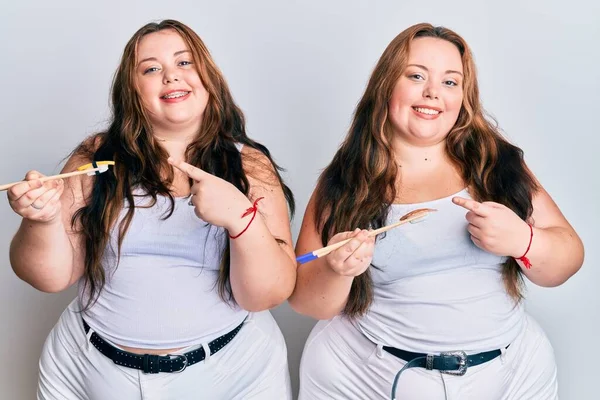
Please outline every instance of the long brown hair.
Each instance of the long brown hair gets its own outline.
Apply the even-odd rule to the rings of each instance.
[[[86,156],[95,161],[114,160],[116,165],[113,169],[97,176],[88,203],[75,213],[72,222],[73,226],[79,221],[85,241],[85,288],[89,296],[85,309],[91,306],[105,285],[106,276],[101,260],[110,237],[110,233],[125,205],[126,213],[118,225],[118,254],[135,211],[133,189],[141,188],[155,203],[158,195],[168,197],[170,201],[170,210],[164,218],[170,217],[174,209],[174,197],[169,189],[174,179],[173,170],[166,161],[168,154],[153,138],[150,124],[136,88],[135,76],[136,50],[141,39],[148,34],[168,29],[174,30],[183,38],[192,53],[194,64],[209,95],[200,130],[195,139],[186,149],[186,161],[233,184],[247,196],[249,189],[249,184],[236,143],[241,143],[261,151],[273,165],[273,183],[282,185],[292,216],[295,208],[292,192],[284,183],[279,173],[281,169],[273,160],[267,148],[246,136],[244,115],[234,101],[227,84],[202,40],[194,31],[182,23],[174,20],[165,20],[159,23],[149,23],[138,30],[126,45],[112,84],[112,119],[107,130],[96,135],[75,149],[74,153]],[[228,240],[222,256],[217,286],[219,294],[224,301],[235,302],[229,281],[230,259]]]
[[[460,172],[472,196],[478,201],[493,201],[506,205],[524,220],[530,218],[532,211],[532,194],[537,188],[536,182],[524,164],[522,150],[508,142],[501,134],[496,125],[487,118],[481,105],[474,61],[470,50],[464,39],[449,29],[422,23],[408,28],[393,39],[381,56],[371,76],[364,94],[357,106],[349,132],[333,159],[321,175],[316,189],[315,210],[315,220],[324,246],[336,232],[351,231],[356,228],[377,228],[383,226],[391,205],[396,197],[397,167],[391,147],[391,131],[386,129],[388,104],[395,85],[406,67],[412,40],[421,37],[439,38],[455,45],[460,52],[464,71],[464,100],[457,120],[446,139],[446,151]],[[373,300],[372,277],[369,269],[354,279],[344,313],[352,318],[366,312]],[[509,258],[503,266],[502,274],[507,292],[518,302],[522,297],[522,277],[520,268],[514,259]]]

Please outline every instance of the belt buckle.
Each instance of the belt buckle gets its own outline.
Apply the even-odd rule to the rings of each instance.
[[[440,353],[440,356],[445,357],[443,356],[450,357],[454,357],[458,358],[458,365],[459,363],[458,369],[454,370],[448,370],[440,371],[441,373],[451,375],[462,376],[466,374],[468,365],[467,364],[467,354],[463,351],[451,351],[449,352],[444,352]]]
[[[183,364],[182,368],[178,370],[172,371],[174,373],[180,373],[184,371],[188,365],[188,359],[186,355],[184,354],[168,354],[167,357],[168,357],[173,361],[178,359],[181,358],[183,359]]]

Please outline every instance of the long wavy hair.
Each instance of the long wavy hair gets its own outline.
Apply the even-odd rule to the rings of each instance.
[[[524,164],[522,150],[503,138],[496,124],[487,118],[480,101],[475,66],[471,51],[463,38],[447,28],[421,23],[408,28],[393,39],[383,53],[372,73],[366,89],[354,113],[352,124],[345,139],[331,162],[322,173],[317,185],[315,204],[316,213],[315,220],[324,246],[336,232],[351,231],[357,227],[365,229],[382,227],[397,193],[397,167],[391,146],[391,130],[386,128],[388,106],[394,87],[407,65],[411,42],[416,38],[429,37],[445,40],[455,45],[460,53],[464,71],[464,100],[457,120],[446,139],[446,150],[451,160],[460,173],[472,196],[479,201],[493,201],[506,205],[523,219],[530,219],[532,211],[532,195],[537,189],[536,181]],[[344,313],[352,318],[366,313],[373,300],[373,284],[370,269],[354,279]],[[510,258],[503,264],[502,274],[507,292],[518,302],[522,299],[523,280],[520,268],[514,259]]]
[[[152,136],[152,128],[136,87],[135,73],[137,45],[145,35],[168,29],[177,32],[183,39],[191,51],[196,69],[209,96],[200,129],[195,139],[186,149],[186,160],[191,164],[198,167],[231,183],[247,196],[249,191],[249,183],[236,142],[259,150],[272,163],[273,171],[269,184],[281,184],[292,217],[296,206],[291,190],[285,185],[279,172],[283,170],[275,163],[266,147],[250,139],[246,134],[244,115],[235,103],[226,82],[200,37],[189,27],[175,20],[165,20],[159,23],[149,23],[138,30],[126,45],[112,83],[112,115],[108,129],[91,137],[74,150],[74,154],[82,155],[95,161],[115,160],[115,168],[96,177],[87,205],[78,210],[72,218],[73,227],[79,222],[80,230],[85,239],[85,287],[88,299],[84,309],[88,309],[97,299],[105,284],[106,278],[105,270],[101,264],[103,254],[109,242],[111,231],[118,221],[118,255],[124,238],[135,212],[133,190],[139,188],[151,198],[151,205],[157,202],[157,196],[166,196],[170,201],[170,207],[164,218],[172,216],[175,201],[170,189],[174,176],[173,168],[167,163],[168,154]],[[219,294],[223,300],[232,304],[235,302],[230,284],[230,248],[228,240],[222,254],[220,269],[216,284]],[[124,208],[126,213],[119,223],[119,216]],[[265,173],[258,173],[257,178],[264,179]],[[260,168],[266,165],[252,165]]]

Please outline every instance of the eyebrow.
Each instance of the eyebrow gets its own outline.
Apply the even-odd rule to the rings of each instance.
[[[418,64],[408,64],[407,67],[412,66],[414,66],[422,69],[426,71],[429,71],[428,68],[422,65]],[[463,75],[460,71],[452,70],[446,70],[445,72],[446,74],[453,73],[463,76]]]
[[[138,67],[141,63],[145,62],[150,61],[157,61],[157,58],[153,57],[148,57],[150,58],[146,58],[138,62]],[[181,50],[174,53],[174,55],[175,57],[185,53],[192,53],[188,50]]]

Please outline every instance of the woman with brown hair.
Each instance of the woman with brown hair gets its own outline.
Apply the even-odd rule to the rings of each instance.
[[[557,395],[556,367],[552,347],[539,325],[525,312],[522,302],[522,276],[541,286],[558,286],[579,270],[583,261],[583,244],[564,216],[524,163],[522,151],[502,137],[498,129],[485,116],[480,102],[474,62],[466,41],[451,30],[420,23],[402,32],[390,43],[377,64],[356,110],[349,134],[322,175],[308,205],[296,248],[297,255],[352,237],[350,242],[327,256],[299,266],[296,287],[289,301],[295,311],[320,319],[305,344],[300,373],[300,400],[329,399],[384,399],[396,396],[400,399],[555,399]],[[367,231],[398,221],[402,215],[422,207],[438,210],[419,223],[404,225],[372,240]]]
[[[79,295],[66,310],[46,340],[40,360],[38,399],[199,399],[291,399],[285,340],[268,310],[286,300],[294,288],[295,269],[289,219],[294,207],[294,200],[267,148],[247,137],[243,114],[235,103],[223,77],[199,36],[181,22],[167,20],[146,25],[136,32],[126,46],[112,87],[112,120],[107,130],[88,139],[75,150],[63,169],[68,172],[93,161],[114,160],[115,168],[96,176],[40,183],[41,174],[31,170],[24,181],[7,192],[11,207],[24,218],[9,252],[17,276],[43,292],[59,292],[78,282]]]

